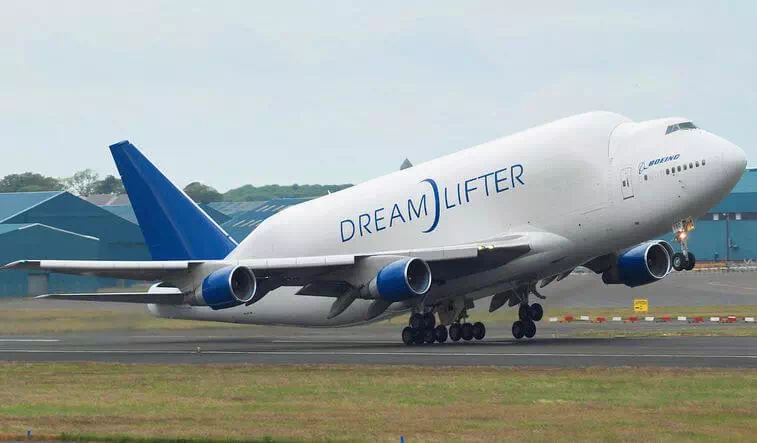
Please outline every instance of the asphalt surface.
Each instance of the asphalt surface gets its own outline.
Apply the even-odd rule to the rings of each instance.
[[[635,338],[622,336],[630,331],[654,328],[660,326],[639,324],[601,325],[541,323],[535,339],[517,341],[513,339],[507,325],[490,325],[483,341],[461,342],[407,347],[399,341],[399,325],[377,325],[347,329],[308,329],[259,327],[140,333],[99,332],[38,336],[0,336],[0,361],[87,361],[131,363],[248,364],[373,364],[530,366],[553,367],[622,366],[711,367],[734,367],[757,368],[757,337],[661,337]],[[602,338],[581,338],[574,335],[589,328],[602,328]],[[757,327],[753,325],[710,326],[705,324],[696,326],[704,329],[715,327]],[[671,326],[668,330],[691,325]]]

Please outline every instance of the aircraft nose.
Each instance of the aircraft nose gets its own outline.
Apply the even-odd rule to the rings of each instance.
[[[737,181],[741,178],[746,168],[747,160],[745,152],[738,146],[730,142],[724,140],[722,152],[724,171],[726,175]]]

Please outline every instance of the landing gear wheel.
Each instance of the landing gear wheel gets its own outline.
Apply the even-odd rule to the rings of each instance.
[[[531,318],[534,321],[540,321],[543,317],[543,310],[542,306],[538,303],[535,303],[530,306]]]
[[[485,325],[481,322],[477,322],[473,324],[472,329],[473,338],[477,340],[481,340],[484,338],[486,331]]]
[[[424,315],[423,315],[419,313],[415,313],[411,315],[409,323],[410,327],[411,327],[418,330],[423,328],[424,324]]]
[[[415,340],[415,330],[412,328],[408,326],[409,327],[405,327],[402,331],[402,340],[405,345],[410,346],[414,344]]]
[[[685,269],[686,261],[683,254],[679,252],[678,252],[673,255],[672,261],[672,265],[675,271],[681,271]]]
[[[526,321],[531,319],[531,313],[528,305],[524,303],[522,303],[519,307],[518,316],[519,314],[519,319],[522,321]]]
[[[454,342],[458,342],[461,338],[461,326],[457,323],[453,324],[449,327],[449,338]]]
[[[423,329],[419,335],[422,337],[422,342],[428,344],[433,344],[436,339],[435,331],[432,329]]]
[[[443,343],[447,341],[448,335],[447,328],[442,325],[438,325],[434,330],[436,341],[440,343]]]
[[[694,254],[690,252],[687,253],[687,258],[684,269],[688,271],[691,271],[695,267],[696,261]]]
[[[428,329],[432,329],[434,328],[436,324],[436,320],[433,312],[430,312],[423,315],[424,328]]]
[[[470,341],[473,337],[473,327],[470,323],[466,323],[461,326],[461,334],[462,338],[466,341]]]
[[[523,322],[519,320],[520,321],[515,321],[512,326],[512,333],[514,337],[514,338],[519,339],[523,338],[524,334],[524,324]]]
[[[530,339],[534,337],[536,332],[536,326],[534,322],[532,321],[528,321],[530,322],[525,322],[525,329],[524,333],[525,337]]]

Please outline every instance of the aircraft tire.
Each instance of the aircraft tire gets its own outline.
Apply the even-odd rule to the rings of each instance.
[[[446,327],[442,325],[438,325],[434,330],[436,339],[437,342],[442,343],[446,342],[448,338],[448,332]]]
[[[470,341],[473,337],[473,327],[474,326],[469,323],[464,323],[461,327],[461,334],[462,338],[466,341]]]
[[[543,317],[543,312],[544,314],[543,308],[540,303],[535,303],[530,306],[531,315],[531,319],[536,322],[540,321]]]
[[[424,316],[419,313],[415,313],[411,315],[409,323],[411,328],[418,330],[422,329],[424,325]]]
[[[531,314],[530,309],[528,305],[524,303],[521,303],[519,307],[518,313],[519,317],[520,320],[525,322],[531,319]]]
[[[530,321],[525,323],[525,327],[524,336],[529,339],[534,337],[536,333],[536,326],[534,322]]]
[[[434,329],[424,329],[420,332],[420,336],[422,337],[422,343],[429,344],[435,343],[436,337]]]
[[[685,258],[683,254],[679,252],[678,252],[673,255],[672,260],[672,265],[675,271],[680,271],[684,270],[685,266]]]
[[[515,339],[522,339],[524,336],[524,324],[522,321],[518,320],[513,323],[512,328],[512,333]]]
[[[476,322],[475,324],[474,322],[472,329],[473,337],[477,340],[481,340],[485,337],[486,331],[485,325],[481,322]]]
[[[415,342],[415,333],[416,331],[412,328],[408,326],[409,327],[405,327],[402,331],[402,340],[405,345],[410,346],[414,344]]]
[[[685,270],[690,271],[694,269],[696,262],[696,260],[694,254],[690,252],[688,252],[687,257],[684,268]]]
[[[449,326],[449,338],[454,342],[458,342],[461,338],[461,328],[460,324],[456,323],[453,324]]]

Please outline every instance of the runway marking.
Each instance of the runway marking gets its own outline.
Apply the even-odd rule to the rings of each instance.
[[[148,354],[157,355],[161,354],[172,355],[289,355],[316,356],[422,356],[445,357],[568,357],[591,358],[674,358],[713,359],[757,359],[757,355],[713,355],[691,354],[601,354],[579,353],[474,353],[470,352],[462,353],[441,353],[408,351],[404,352],[376,351],[221,351],[205,350],[198,352],[191,350],[167,350],[163,351],[149,350],[103,350],[57,349],[53,350],[33,349],[2,349],[0,354],[22,353],[29,354],[63,354],[67,353],[78,354]]]
[[[732,284],[722,283],[709,282],[710,285],[715,286],[719,286],[732,288],[745,290],[756,291],[757,291],[757,288],[751,287],[746,287]]]
[[[0,338],[0,342],[24,343],[32,342],[37,343],[50,343],[59,342],[60,340],[56,338]]]

